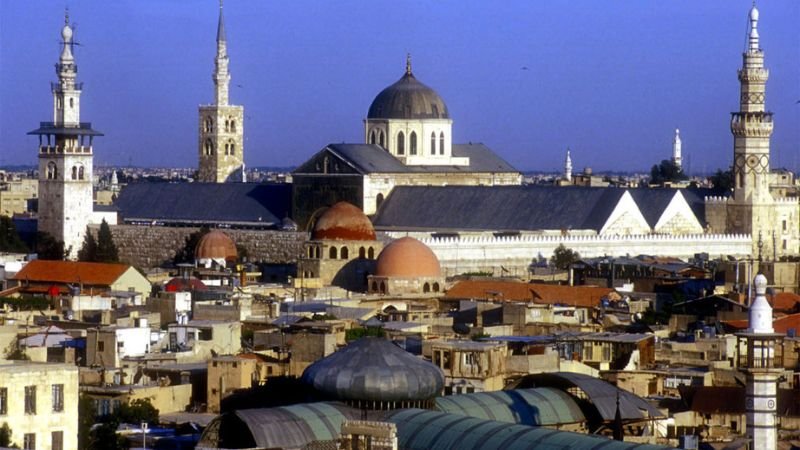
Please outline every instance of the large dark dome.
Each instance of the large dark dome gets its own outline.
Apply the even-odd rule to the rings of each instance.
[[[354,402],[411,402],[428,400],[439,395],[444,387],[444,376],[438,367],[409,353],[390,341],[382,338],[368,337],[351,343],[347,346],[309,366],[302,375],[302,381],[306,384],[312,386],[319,392],[336,400]]]
[[[373,101],[369,109],[367,119],[450,119],[447,107],[443,100],[434,90],[418,81],[408,69],[403,77],[398,81],[380,92]]]

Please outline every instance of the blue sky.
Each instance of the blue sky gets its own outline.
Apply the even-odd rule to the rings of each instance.
[[[647,171],[651,165],[670,156],[674,128],[681,128],[685,160],[692,172],[729,166],[732,153],[729,113],[738,109],[738,81],[736,77],[746,39],[748,0],[660,1],[343,1],[284,1],[226,0],[225,15],[232,75],[231,102],[245,105],[245,158],[248,165],[296,166],[330,142],[362,142],[364,117],[375,94],[402,76],[406,53],[411,52],[415,76],[442,95],[454,121],[454,142],[483,142],[521,170],[561,170],[565,149],[570,146],[575,169]],[[37,139],[24,133],[53,118],[49,83],[54,80],[65,4],[76,27],[78,78],[83,81],[82,118],[107,135],[95,141],[96,165],[195,166],[197,150],[197,105],[211,102],[218,2],[211,0],[120,0],[32,1],[0,0],[0,164],[35,164]],[[759,2],[761,41],[770,73],[766,106],[775,113],[775,132],[772,139],[773,167],[800,167],[800,1],[774,0]]]

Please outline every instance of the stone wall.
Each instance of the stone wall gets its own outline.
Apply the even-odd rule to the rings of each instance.
[[[111,225],[111,230],[121,261],[140,268],[157,267],[172,261],[176,253],[184,247],[186,238],[200,229],[193,227],[169,227],[126,225]],[[227,229],[223,231],[231,237],[237,245],[244,247],[248,253],[248,261],[255,262],[284,263],[294,263],[303,254],[303,244],[308,238],[307,233],[275,230],[251,230]],[[96,233],[99,227],[95,226],[92,230]]]

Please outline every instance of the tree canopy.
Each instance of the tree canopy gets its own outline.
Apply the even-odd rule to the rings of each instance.
[[[21,239],[11,218],[7,216],[0,216],[0,251],[4,252],[19,253],[25,253],[29,251],[28,247]]]
[[[119,262],[118,250],[113,240],[110,228],[104,218],[99,229],[97,238],[96,240],[88,225],[86,230],[82,247],[77,254],[80,261],[91,262],[114,263]]]
[[[551,260],[551,264],[558,269],[564,270],[568,269],[571,264],[579,260],[580,256],[579,253],[571,249],[567,248],[561,243],[554,251]]]
[[[659,184],[667,182],[675,182],[689,179],[683,172],[681,168],[671,160],[662,160],[659,164],[652,166],[651,170],[650,183],[653,184]]]

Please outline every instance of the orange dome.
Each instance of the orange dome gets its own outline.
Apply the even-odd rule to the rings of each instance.
[[[382,250],[377,260],[376,276],[393,277],[441,277],[441,271],[438,259],[434,253],[424,244],[418,240],[410,237],[403,237],[392,242]]]
[[[221,231],[217,230],[213,230],[203,236],[198,243],[195,250],[195,259],[209,259],[231,261],[237,260],[237,252],[236,247],[232,239],[227,235]]]
[[[316,222],[311,236],[312,240],[375,240],[376,236],[372,223],[361,210],[361,209],[347,202],[342,201],[333,205],[323,212]]]

